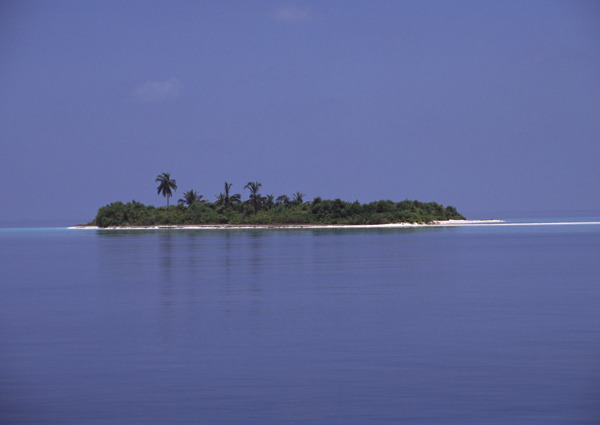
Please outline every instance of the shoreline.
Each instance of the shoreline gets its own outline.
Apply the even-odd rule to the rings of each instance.
[[[261,224],[257,225],[245,224],[226,224],[188,225],[167,225],[145,226],[117,226],[102,228],[97,226],[81,225],[70,226],[66,229],[80,230],[134,231],[149,230],[288,230],[317,229],[395,229],[451,227],[503,226],[550,226],[573,225],[600,225],[600,221],[589,221],[581,222],[577,221],[561,222],[507,222],[497,219],[489,219],[485,220],[456,220],[436,221],[429,223],[396,223],[365,225],[319,224]]]
[[[118,226],[102,228],[97,226],[79,225],[68,227],[68,229],[91,230],[243,230],[266,229],[362,229],[380,228],[382,229],[391,228],[411,228],[434,227],[453,227],[458,226],[499,224],[504,223],[503,220],[457,220],[435,221],[431,223],[393,223],[383,224],[361,225],[323,224],[260,224],[256,225],[246,224],[221,224],[193,225],[167,225],[145,226]]]

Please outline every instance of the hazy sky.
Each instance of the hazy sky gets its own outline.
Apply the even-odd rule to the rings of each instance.
[[[193,188],[212,201],[227,180],[247,200],[243,186],[249,181],[262,181],[264,194],[306,193],[309,200],[317,196],[364,202],[381,199],[435,201],[456,206],[460,212],[492,212],[496,217],[509,210],[600,210],[600,2],[596,1],[191,1],[0,1],[0,164],[5,182],[0,188],[0,220],[62,219],[83,222],[93,218],[98,207],[117,200],[165,205],[165,199],[156,195],[155,176],[170,171],[180,187],[174,198]]]

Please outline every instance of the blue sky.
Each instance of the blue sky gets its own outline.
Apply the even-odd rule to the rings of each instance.
[[[92,219],[99,207],[116,200],[164,205],[164,199],[156,195],[155,176],[169,171],[182,192],[193,188],[211,201],[227,181],[246,198],[243,187],[248,181],[261,181],[264,194],[306,193],[309,200],[317,196],[362,201],[415,199],[453,205],[468,215],[483,213],[499,216],[508,211],[600,210],[600,2],[594,1],[198,1],[165,2],[159,1],[5,1],[0,4],[0,162],[6,183],[0,187],[0,221],[46,219],[82,222]]]

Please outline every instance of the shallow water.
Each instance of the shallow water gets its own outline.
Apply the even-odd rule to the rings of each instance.
[[[52,229],[0,231],[0,263],[2,274],[0,311],[0,423],[127,424],[197,423],[218,424],[466,424],[532,424],[596,423],[600,422],[600,225],[366,230],[176,231],[111,232]]]

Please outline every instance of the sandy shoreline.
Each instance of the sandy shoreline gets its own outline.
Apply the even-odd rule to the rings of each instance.
[[[80,225],[69,227],[69,229],[113,230],[220,230],[237,229],[241,230],[264,229],[358,229],[381,228],[407,228],[430,227],[442,227],[472,225],[501,224],[503,220],[449,220],[445,221],[438,221],[430,223],[395,223],[371,225],[323,225],[301,224],[290,224],[292,225],[280,224],[250,225],[234,225],[230,224],[216,225],[173,225],[112,227],[102,228],[95,226]]]
[[[593,221],[579,222],[575,221],[571,222],[506,222],[502,220],[457,220],[437,221],[430,223],[395,223],[372,225],[325,225],[295,224],[289,225],[282,224],[250,225],[233,225],[229,224],[217,225],[174,225],[111,227],[101,228],[96,226],[80,225],[68,227],[68,229],[99,230],[244,230],[267,229],[279,229],[283,230],[290,229],[385,229],[408,228],[447,227],[470,226],[547,226],[570,225],[600,225],[600,222]]]

